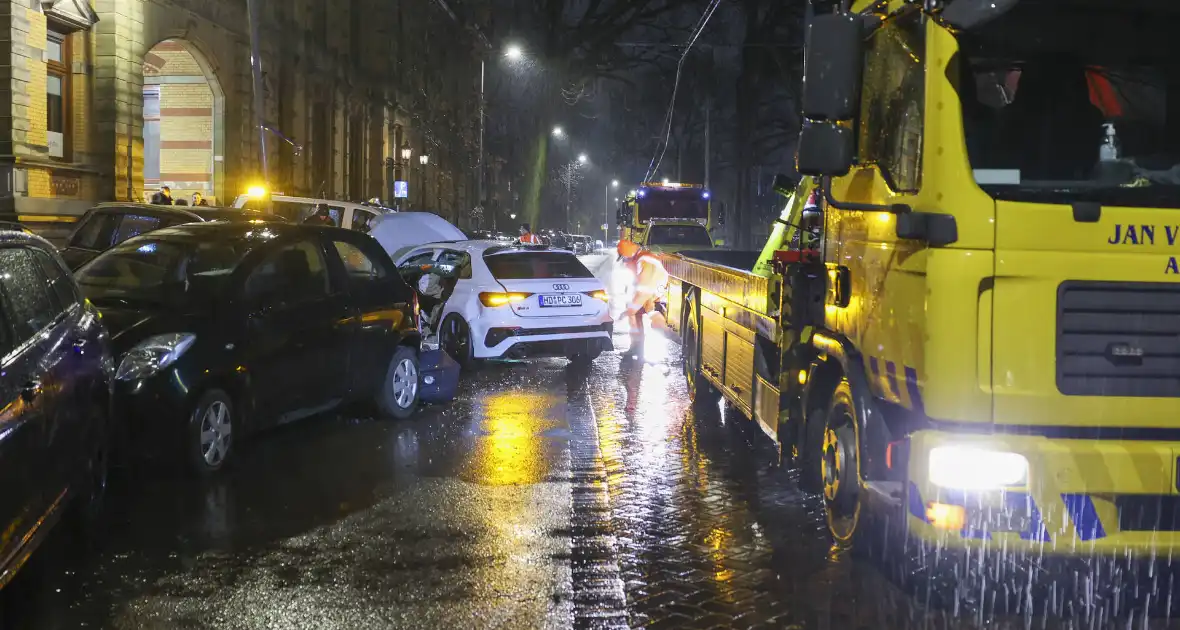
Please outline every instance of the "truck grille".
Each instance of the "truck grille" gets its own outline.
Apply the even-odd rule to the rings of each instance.
[[[1064,395],[1103,396],[1180,397],[1180,285],[1160,283],[1134,283],[1069,281],[1060,285],[1058,299],[1057,346],[1057,387]]]
[[[1057,293],[1057,387],[1062,394],[1078,396],[1157,396],[1162,399],[1180,396],[1180,285],[1151,282],[1094,282],[1064,281]]]

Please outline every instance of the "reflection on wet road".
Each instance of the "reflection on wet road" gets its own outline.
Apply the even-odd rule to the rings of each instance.
[[[642,362],[607,353],[588,369],[570,368],[564,360],[488,365],[466,380],[459,400],[402,422],[365,417],[365,410],[296,424],[262,436],[244,449],[234,470],[204,482],[143,472],[121,478],[110,503],[108,531],[91,550],[58,533],[3,595],[4,628],[596,628],[635,627],[703,628],[751,627],[816,629],[1098,627],[1055,623],[1044,618],[986,621],[958,618],[953,611],[926,612],[870,564],[830,548],[815,498],[801,494],[764,437],[733,411],[691,412],[675,343],[651,335]],[[628,343],[621,330],[615,346]]]
[[[569,579],[567,527],[569,516],[564,361],[526,366],[491,366],[479,374],[453,406],[429,409],[408,422],[339,417],[307,422],[265,435],[247,448],[232,473],[204,484],[175,479],[127,480],[110,505],[112,523],[101,547],[81,559],[66,541],[54,540],[5,595],[7,620],[18,627],[52,628],[97,627],[128,628],[222,627],[226,628],[565,627],[570,615],[564,595]]]

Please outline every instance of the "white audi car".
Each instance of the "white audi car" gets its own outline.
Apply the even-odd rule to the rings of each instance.
[[[564,356],[575,362],[588,363],[612,347],[613,321],[608,310],[608,295],[603,284],[569,251],[493,241],[461,241],[424,244],[400,255],[396,261],[403,274],[412,279],[415,271],[442,270],[449,276],[442,281],[442,309],[428,297],[422,296],[422,314],[438,333],[438,343],[457,360],[469,366],[479,359]]]

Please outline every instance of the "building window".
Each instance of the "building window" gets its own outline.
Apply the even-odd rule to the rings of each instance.
[[[160,185],[161,169],[161,127],[160,86],[145,86],[143,90],[143,109],[144,125],[143,129],[144,145],[144,184],[146,188],[153,189]]]
[[[66,159],[67,155],[68,134],[69,82],[70,77],[68,36],[50,29],[47,33],[46,51],[47,71],[46,98],[48,155],[55,158]]]

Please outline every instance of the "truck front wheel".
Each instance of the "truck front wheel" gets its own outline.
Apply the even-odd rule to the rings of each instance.
[[[832,537],[839,543],[851,544],[862,528],[861,515],[862,510],[857,412],[848,381],[844,379],[838,384],[832,395],[823,420],[823,432],[819,454],[820,474],[827,520]]]

